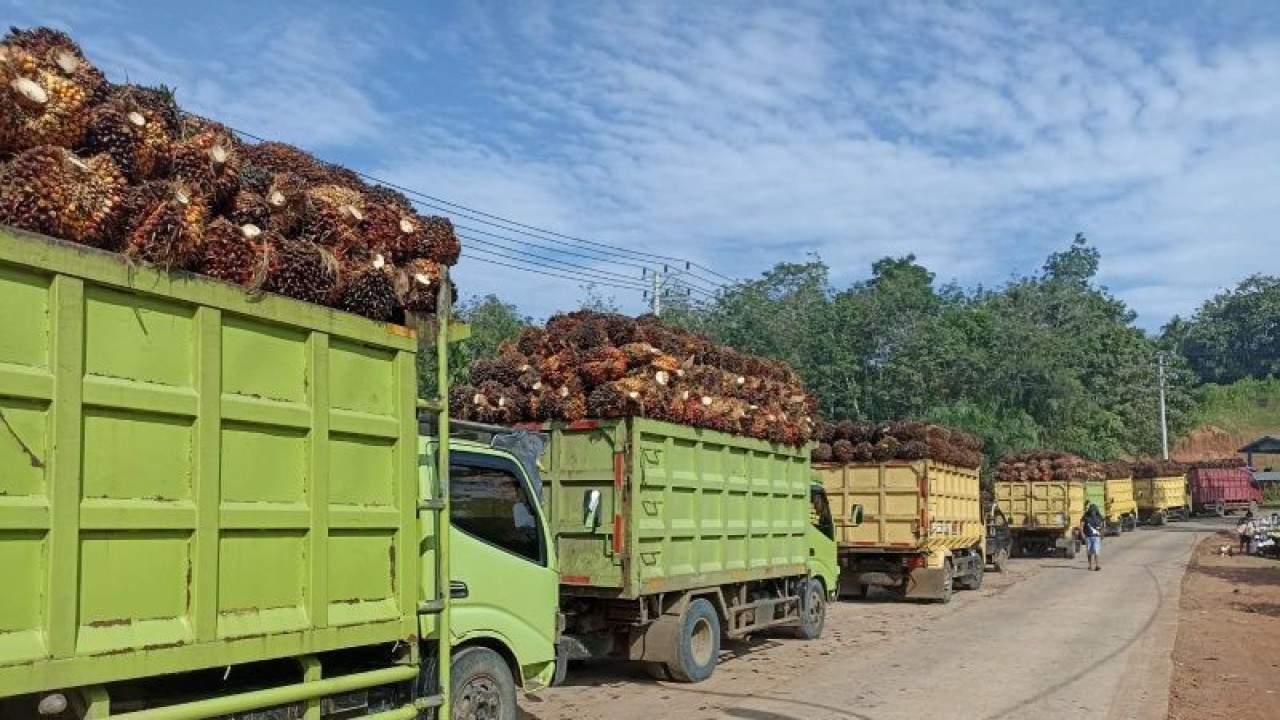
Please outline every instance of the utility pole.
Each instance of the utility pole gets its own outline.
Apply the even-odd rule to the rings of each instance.
[[[1165,381],[1165,354],[1162,350],[1158,355],[1159,407],[1159,415],[1161,435],[1162,453],[1162,457],[1165,461],[1169,458],[1166,412]]]
[[[650,292],[651,298],[651,311],[654,316],[660,316],[661,306],[662,274],[655,271],[651,275],[651,288]]]

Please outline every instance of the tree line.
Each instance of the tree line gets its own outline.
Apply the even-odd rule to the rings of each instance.
[[[1255,275],[1206,302],[1191,318],[1174,318],[1160,333],[1148,334],[1135,324],[1136,314],[1096,281],[1101,254],[1080,234],[1066,248],[1049,256],[1039,271],[992,289],[943,284],[912,255],[884,258],[872,264],[870,277],[840,289],[832,285],[829,266],[816,257],[801,263],[780,263],[757,278],[732,286],[707,303],[676,296],[664,299],[663,320],[705,334],[738,350],[784,360],[792,365],[819,400],[821,414],[830,420],[927,420],[962,428],[982,436],[988,461],[1015,450],[1042,446],[1101,460],[1157,454],[1160,448],[1157,357],[1165,355],[1167,419],[1172,439],[1197,423],[1197,391],[1205,383],[1223,384],[1280,373],[1280,279]],[[511,303],[492,295],[461,303],[458,315],[472,326],[472,338],[451,349],[454,378],[462,378],[469,361],[495,353],[499,344],[532,322]],[[589,289],[584,305],[608,310],[613,303]],[[433,360],[423,353],[424,391],[434,384]]]

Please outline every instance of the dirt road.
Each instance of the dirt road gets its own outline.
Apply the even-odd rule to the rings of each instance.
[[[827,630],[822,640],[807,643],[780,637],[727,646],[714,678],[693,686],[651,681],[627,663],[594,664],[571,674],[569,685],[524,700],[525,717],[538,720],[732,718],[763,720],[858,718],[877,720],[926,717],[965,719],[1026,718],[1166,718],[1180,583],[1192,546],[1219,526],[1194,522],[1132,532],[1104,543],[1102,572],[1087,572],[1084,559],[1018,559],[1006,575],[989,574],[981,591],[959,593],[950,606],[900,603],[887,598],[834,604],[829,612]]]

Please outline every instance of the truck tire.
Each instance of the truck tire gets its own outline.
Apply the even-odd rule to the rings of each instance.
[[[452,698],[452,720],[514,720],[517,716],[515,680],[505,660],[495,651],[482,647],[466,647],[453,656],[451,676]]]
[[[821,637],[825,625],[826,591],[821,581],[816,578],[809,578],[799,602],[800,624],[792,630],[796,638],[804,640],[815,640]]]
[[[704,681],[712,675],[718,661],[721,634],[719,618],[712,604],[704,598],[697,598],[690,603],[682,616],[675,645],[675,661],[667,664],[667,669],[674,681],[692,683]]]
[[[997,573],[1006,573],[1008,561],[1010,557],[1010,549],[1003,549],[998,551],[992,563]]]

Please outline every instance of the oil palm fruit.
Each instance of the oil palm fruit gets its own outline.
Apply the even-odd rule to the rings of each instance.
[[[380,255],[373,260],[350,263],[344,270],[343,275],[334,295],[334,306],[339,309],[379,321],[387,321],[392,318],[398,306],[394,271]]]
[[[418,313],[436,313],[441,285],[446,282],[442,268],[431,260],[417,259],[408,261],[405,265],[399,266],[399,275],[397,279],[397,292],[400,304],[408,311]],[[451,296],[451,303],[456,302],[456,287],[449,281],[448,290]]]
[[[338,282],[339,266],[337,258],[328,250],[305,241],[284,239],[274,244],[271,248],[263,290],[311,303],[322,303],[330,296]]]
[[[450,220],[439,216],[430,216],[424,222],[424,230],[427,250],[425,256],[445,266],[454,266],[460,257],[461,245]]]
[[[125,251],[127,255],[153,263],[166,269],[187,269],[200,258],[205,227],[208,217],[208,208],[203,198],[182,182],[154,181],[142,186],[132,188],[126,207],[133,221],[132,228],[127,237]]]
[[[118,232],[117,225],[125,198],[126,182],[115,165],[106,155],[82,159],[62,147],[40,146],[20,153],[0,170],[0,221],[20,228],[98,247],[106,247]]]
[[[173,143],[170,169],[174,177],[196,188],[209,199],[212,206],[220,209],[230,205],[239,189],[240,177],[240,159],[239,144],[235,137],[227,131],[212,128]]]
[[[59,73],[82,88],[92,103],[100,102],[105,95],[108,84],[102,72],[88,61],[80,47],[65,32],[45,27],[22,29],[11,27],[9,32],[0,43],[2,47],[20,50],[30,55],[33,62],[43,69]]]
[[[270,257],[267,252],[268,244],[260,227],[252,224],[236,225],[220,217],[207,227],[200,253],[195,269],[199,272],[213,278],[249,287],[257,274],[265,275],[264,262]]]
[[[44,145],[55,145],[70,148],[78,148],[83,144],[88,118],[89,96],[85,90],[70,80],[46,69],[36,69],[33,73],[19,70],[27,65],[16,57],[22,51],[7,48],[0,57],[0,63],[9,66],[4,73],[8,80],[0,88],[0,151],[15,152]]]

